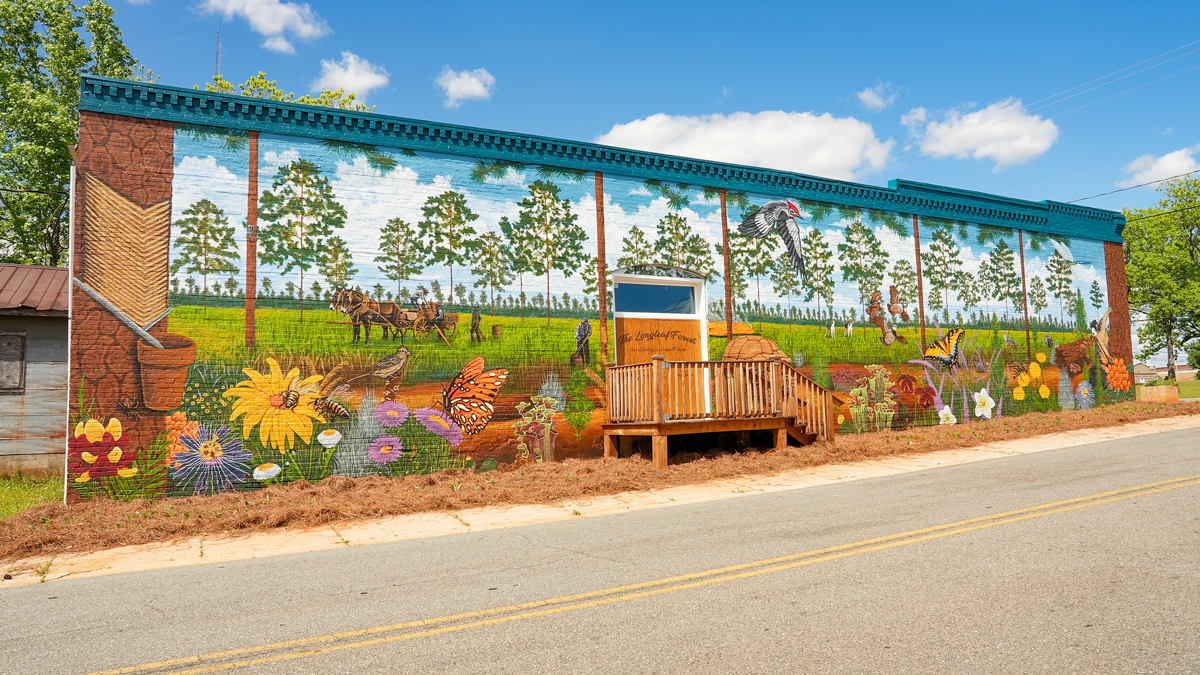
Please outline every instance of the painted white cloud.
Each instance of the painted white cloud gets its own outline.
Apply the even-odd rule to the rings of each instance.
[[[1165,179],[1169,177],[1200,170],[1200,162],[1196,160],[1196,155],[1200,150],[1200,145],[1185,148],[1156,157],[1150,154],[1142,155],[1125,167],[1124,171],[1128,176],[1116,184],[1121,187],[1128,187]],[[1155,185],[1148,185],[1147,189],[1153,189]]]
[[[199,7],[210,14],[218,14],[228,21],[237,18],[246,19],[251,29],[267,38],[262,47],[281,53],[294,54],[295,50],[288,36],[308,41],[328,34],[331,30],[326,22],[306,3],[300,4],[278,0],[204,0]]]
[[[885,83],[879,82],[876,86],[866,88],[856,93],[858,99],[866,109],[875,112],[879,112],[890,106],[898,96],[898,94],[890,82]]]
[[[372,90],[382,88],[389,83],[389,74],[382,66],[373,64],[349,51],[342,51],[340,61],[328,60],[321,60],[322,73],[312,84],[312,90],[317,91],[329,89],[344,89],[355,94],[360,101],[364,101]]]
[[[839,118],[827,113],[764,111],[757,113],[742,112],[691,117],[659,114],[616,126],[595,140],[604,144],[704,159],[801,172],[842,179],[850,179],[884,168],[895,141],[879,139],[870,124],[851,117]]]
[[[985,108],[971,112],[955,109],[945,112],[940,120],[923,108],[915,108],[901,118],[923,154],[936,158],[952,157],[962,159],[994,160],[996,171],[1027,162],[1045,153],[1057,141],[1058,129],[1053,121],[1027,112],[1020,100],[1010,98],[989,105]]]
[[[456,71],[446,64],[435,81],[436,85],[442,90],[445,97],[445,107],[452,108],[458,108],[462,102],[470,100],[488,100],[495,90],[495,78],[485,69]]]

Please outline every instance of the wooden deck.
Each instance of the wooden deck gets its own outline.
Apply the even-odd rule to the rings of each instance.
[[[607,422],[603,428],[605,456],[617,457],[617,439],[622,436],[651,437],[654,465],[667,466],[667,437],[673,435],[759,430],[772,431],[776,448],[787,446],[789,436],[803,444],[831,438],[836,427],[833,419],[841,397],[818,385],[779,356],[759,361],[668,361],[662,356],[654,356],[650,363],[620,366],[605,363],[607,391]]]

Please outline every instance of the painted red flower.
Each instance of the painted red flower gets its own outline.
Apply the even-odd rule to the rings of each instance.
[[[917,378],[910,374],[905,373],[898,377],[895,385],[898,391],[902,394],[912,394],[917,390],[918,384]]]
[[[94,478],[110,475],[129,477],[137,474],[137,469],[131,466],[135,457],[128,449],[128,439],[122,440],[122,426],[118,420],[110,419],[107,425],[102,425],[98,420],[90,419],[76,425],[73,435],[69,440],[69,469],[75,483],[83,484]]]
[[[932,387],[928,386],[924,386],[916,389],[916,402],[919,407],[924,408],[930,408],[934,406],[935,402],[936,390]]]

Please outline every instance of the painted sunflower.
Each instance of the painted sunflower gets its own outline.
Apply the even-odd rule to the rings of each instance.
[[[259,426],[259,440],[265,447],[274,448],[284,455],[293,448],[297,435],[305,444],[309,443],[313,433],[313,419],[323,423],[325,419],[313,407],[313,402],[318,396],[317,383],[323,378],[320,374],[301,379],[298,368],[293,368],[285,374],[275,359],[266,358],[271,370],[266,375],[248,367],[242,371],[251,379],[240,382],[223,393],[223,397],[235,399],[230,418],[231,423],[239,417],[243,416],[243,438],[249,439],[254,426]]]

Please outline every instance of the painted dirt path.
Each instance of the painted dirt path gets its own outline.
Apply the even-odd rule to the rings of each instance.
[[[1099,442],[1181,430],[1200,429],[1200,414],[1142,421],[1118,426],[1089,429],[983,444],[976,447],[824,465],[771,475],[751,476],[562,502],[554,505],[519,505],[465,509],[457,511],[396,516],[352,524],[293,529],[219,538],[199,537],[176,543],[128,546],[92,553],[37,557],[5,564],[13,575],[0,589],[15,585],[226,562],[474,532],[593,517],[819,486],[840,482],[917,472],[999,458],[1081,446]],[[49,569],[38,568],[49,561]]]

